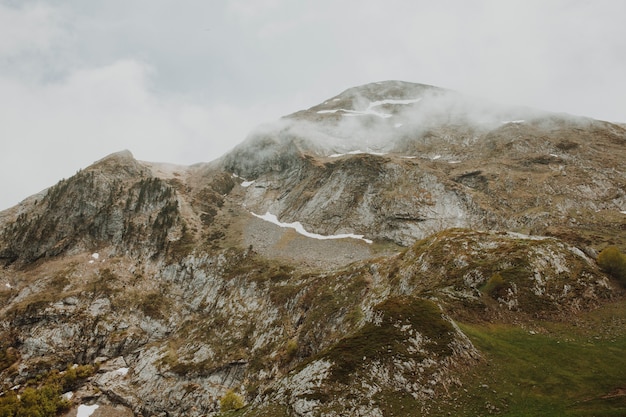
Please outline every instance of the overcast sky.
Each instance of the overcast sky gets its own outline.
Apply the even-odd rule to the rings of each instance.
[[[508,104],[518,104],[626,123],[626,0],[429,1],[411,0],[201,0],[50,0],[46,1],[0,0],[0,209],[7,208],[110,153],[127,148],[140,160],[189,164],[214,160],[243,140],[252,128],[303,108],[307,108],[358,84],[393,79],[431,84]]]

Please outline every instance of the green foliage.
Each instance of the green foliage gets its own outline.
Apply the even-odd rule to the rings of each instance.
[[[144,179],[134,185],[131,191],[131,193],[137,192],[137,197],[134,203],[134,211],[138,212],[146,210],[147,206],[156,202],[160,202],[170,200],[174,193],[172,188],[166,183],[160,179],[153,176],[152,178]],[[133,200],[129,197],[126,202],[126,208],[130,209],[133,204]]]
[[[610,246],[601,251],[597,259],[597,262],[600,267],[619,281],[622,285],[626,286],[626,255],[622,254],[616,246]]]
[[[297,340],[298,339],[291,339],[287,342],[286,346],[285,351],[288,361],[289,360],[293,359],[296,355],[298,351],[299,347]]]
[[[60,396],[61,392],[59,385],[47,384],[39,388],[35,388],[29,387],[23,390],[19,397],[12,391],[8,392],[5,396],[0,397],[0,417],[54,417],[60,412],[69,409],[70,404]]]
[[[242,397],[231,389],[229,389],[220,400],[220,411],[231,411],[238,410],[244,407],[244,401]]]
[[[11,417],[16,416],[17,411],[19,404],[19,400],[16,393],[12,390],[4,393],[0,400],[0,417]]]
[[[61,393],[76,389],[83,383],[85,379],[94,374],[95,370],[92,365],[69,366],[64,372],[54,370],[38,376],[25,387],[19,394],[12,390],[6,392],[0,398],[0,417],[53,417],[64,411],[68,410],[71,404],[61,397]]]
[[[72,391],[79,387],[84,380],[94,374],[95,370],[92,365],[81,365],[68,367],[64,373],[51,376],[48,380],[56,380],[55,382],[61,386],[63,392]]]
[[[615,321],[621,324],[626,317],[626,307],[622,306],[613,310],[596,311],[597,319],[579,323],[575,327],[568,323],[536,323],[550,330],[544,333],[535,333],[512,325],[478,325],[460,324],[461,328],[483,355],[487,362],[462,376],[463,389],[454,395],[453,416],[468,416],[485,415],[485,404],[492,404],[501,411],[496,414],[504,416],[626,416],[626,396],[610,398],[609,394],[623,387],[626,364],[626,333],[620,325],[607,333],[606,322]]]

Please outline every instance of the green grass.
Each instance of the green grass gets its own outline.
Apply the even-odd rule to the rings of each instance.
[[[500,410],[495,414],[507,416],[626,416],[626,397],[602,398],[619,388],[626,388],[626,329],[622,328],[621,334],[609,336],[599,334],[600,328],[589,328],[584,331],[567,324],[552,324],[545,325],[548,330],[545,334],[534,334],[521,328],[508,325],[461,325],[462,329],[483,354],[488,363],[473,370],[464,380],[467,393],[463,392],[459,399],[465,406],[462,415],[474,415],[485,412],[487,404],[491,404]],[[623,317],[625,308],[620,308]]]

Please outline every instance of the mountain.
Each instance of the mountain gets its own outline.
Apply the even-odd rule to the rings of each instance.
[[[621,125],[587,118],[492,103],[433,86],[391,80],[352,88],[315,106],[256,129],[244,142],[216,161],[187,166],[137,161],[128,150],[110,155],[0,214],[0,416],[25,415],[161,416],[174,415],[299,416],[530,415],[617,415],[626,412],[626,326],[624,284],[613,270],[599,267],[597,257],[607,246],[626,250],[626,129]]]

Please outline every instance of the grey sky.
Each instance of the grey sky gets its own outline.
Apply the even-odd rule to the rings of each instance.
[[[170,1],[160,0],[78,0],[16,1],[0,0],[0,184],[0,209],[7,208],[110,153],[129,148],[137,159],[185,164],[214,160],[234,146],[256,125],[318,103],[350,87],[370,82],[393,79],[431,84],[509,104],[518,104],[626,123],[626,24],[626,2],[618,0],[486,1],[347,0],[343,1],[247,0]]]

